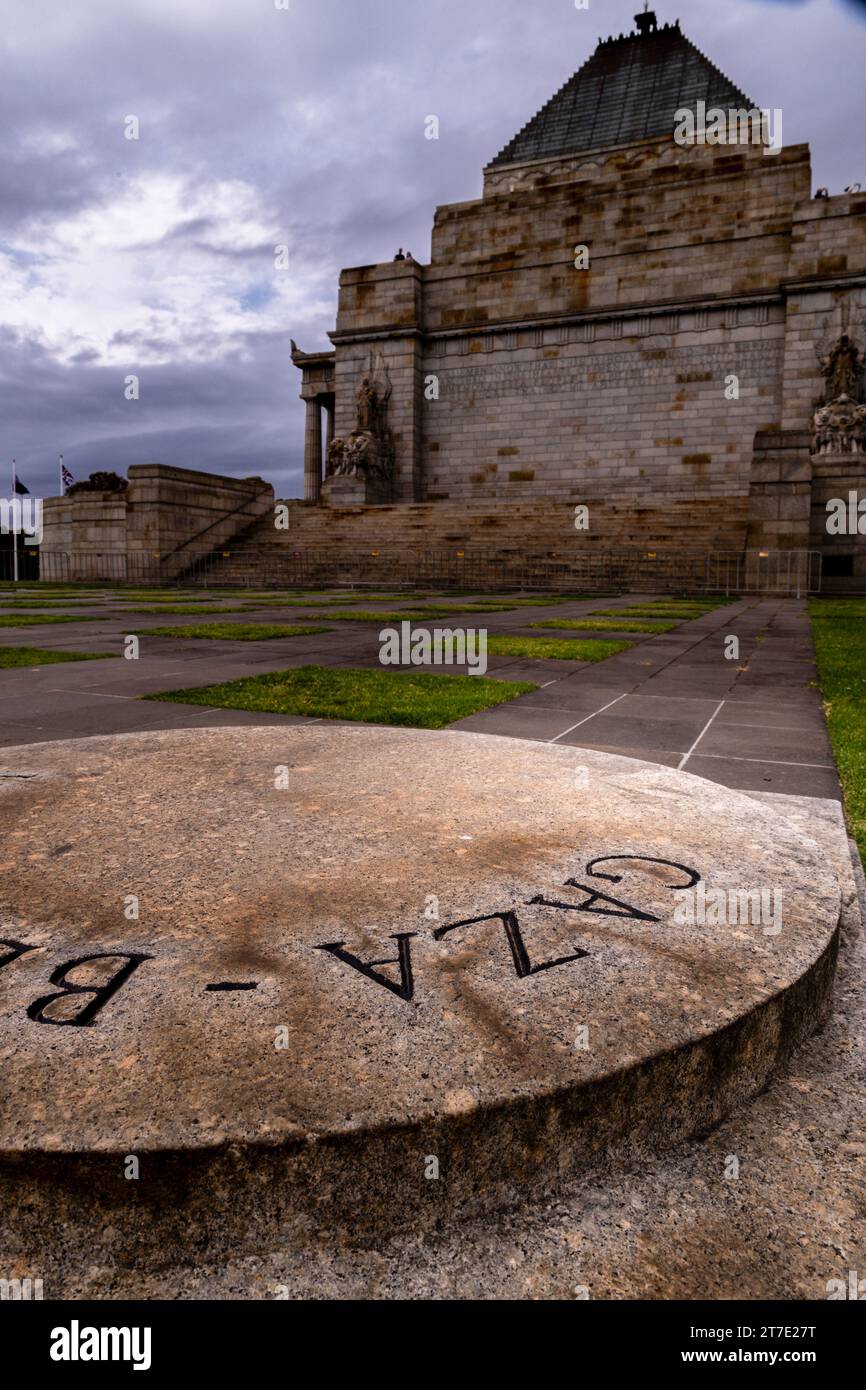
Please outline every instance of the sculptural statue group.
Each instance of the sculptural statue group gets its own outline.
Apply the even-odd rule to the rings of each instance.
[[[860,352],[847,332],[843,332],[831,347],[818,348],[816,352],[826,382],[824,397],[817,405],[813,419],[813,454],[857,453],[866,452],[866,405],[863,401],[864,366]]]
[[[329,446],[326,463],[326,477],[353,477],[379,480],[388,484],[392,481],[394,465],[394,448],[392,435],[387,422],[388,406],[392,389],[384,361],[371,355],[370,367],[360,383],[356,395],[356,427],[348,436],[335,438]]]

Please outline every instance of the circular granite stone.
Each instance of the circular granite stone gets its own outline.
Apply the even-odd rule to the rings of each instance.
[[[144,733],[4,749],[0,758],[0,1068],[0,1151],[7,1162],[38,1156],[232,1155],[233,1177],[258,1154],[258,1175],[279,1155],[279,1175],[328,1205],[339,1191],[357,1205],[435,1189],[424,1163],[441,1157],[452,1195],[492,1191],[506,1172],[514,1190],[534,1165],[567,1166],[634,1133],[661,1143],[717,1122],[732,1105],[754,1093],[824,1013],[831,989],[839,908],[839,886],[815,846],[762,803],[685,773],[586,750],[464,733],[310,725]],[[763,920],[718,920],[718,892],[765,893]]]

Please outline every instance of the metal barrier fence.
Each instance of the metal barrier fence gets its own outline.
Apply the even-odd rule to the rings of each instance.
[[[713,552],[707,558],[707,589],[728,593],[765,593],[798,597],[820,592],[822,585],[822,557],[820,552],[804,550],[751,550],[743,552]]]
[[[163,569],[159,555],[131,553],[48,552],[37,549],[19,549],[18,558],[19,579],[36,579],[50,583],[98,582],[110,583],[141,582],[158,584],[164,582]],[[13,579],[13,557],[10,551],[0,551],[0,579],[7,581]]]
[[[416,587],[492,591],[507,589],[576,591],[614,591],[746,593],[800,596],[821,591],[821,554],[807,550],[714,552],[624,550],[564,555],[538,555],[480,550],[433,550],[408,553],[328,550],[292,550],[289,545],[193,552],[180,575],[172,571],[167,558],[151,553],[28,552],[28,572],[24,574],[19,552],[20,577],[59,583],[127,583],[269,588],[314,586],[357,587]],[[0,580],[12,579],[12,555],[0,552]]]

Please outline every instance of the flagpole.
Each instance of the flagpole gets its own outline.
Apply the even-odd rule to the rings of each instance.
[[[59,456],[60,486],[60,495],[61,497],[65,496],[65,490],[63,474],[64,465],[62,452]]]
[[[14,458],[12,460],[12,523],[13,545],[13,582],[18,582],[18,562],[16,517],[17,485],[16,462]]]

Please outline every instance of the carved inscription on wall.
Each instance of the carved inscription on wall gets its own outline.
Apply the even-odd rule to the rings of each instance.
[[[662,385],[675,389],[679,385],[702,380],[722,382],[727,372],[736,372],[745,380],[770,380],[781,373],[783,353],[782,341],[756,341],[655,350],[651,353],[609,353],[554,360],[519,361],[447,368],[436,366],[441,375],[441,399],[468,402],[472,399],[495,399],[515,395],[569,393],[625,388],[634,392]]]

